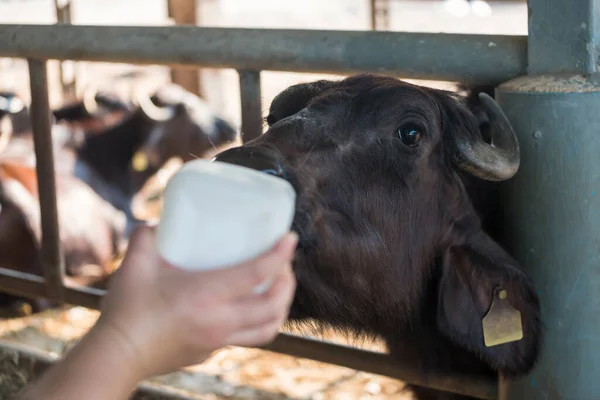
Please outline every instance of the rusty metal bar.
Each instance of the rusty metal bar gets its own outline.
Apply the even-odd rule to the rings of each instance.
[[[64,102],[65,98],[74,98],[76,95],[76,75],[69,83],[65,79],[65,66],[69,65],[75,68],[77,66],[73,61],[60,61],[58,65],[60,81],[62,92],[61,94]],[[72,19],[71,7],[72,5],[71,0],[54,0],[55,11],[56,15],[56,20],[58,24],[70,24]]]
[[[0,340],[0,352],[3,355],[10,355],[15,364],[15,369],[23,371],[32,378],[35,379],[60,359],[60,357],[46,352],[31,346],[11,342],[4,340]],[[182,395],[176,391],[165,388],[159,388],[152,385],[142,383],[138,385],[130,400],[154,399],[192,400],[197,398],[196,396],[192,397]]]
[[[258,71],[262,70],[342,74],[375,72],[413,79],[460,81],[466,84],[478,84],[495,85],[525,73],[527,65],[527,36],[450,34],[390,32],[275,29],[215,28],[184,26],[159,27],[56,25],[0,25],[0,57],[80,60],[140,64],[185,65]]]
[[[487,399],[492,400],[497,398],[497,381],[480,377],[459,375],[439,374],[430,371],[425,375],[418,373],[413,364],[407,364],[393,360],[386,354],[357,349],[352,347],[288,335],[281,334],[269,345],[261,348],[264,349],[297,357],[311,359],[379,375],[395,378],[407,383],[457,394],[466,395],[480,399]]]
[[[34,142],[34,148],[36,159],[36,166],[38,193],[41,215],[41,228],[42,236],[41,250],[46,280],[46,294],[54,298],[62,300],[64,265],[60,247],[60,240],[56,192],[54,160],[51,131],[51,117],[49,103],[47,72],[47,62],[43,60],[28,60],[31,96],[31,120]]]
[[[300,337],[295,335],[282,333],[270,344],[260,348],[273,352],[341,366],[389,377],[413,384],[489,400],[496,399],[497,385],[496,381],[471,376],[438,374],[430,372],[426,375],[422,375],[415,372],[414,365],[391,359],[387,354],[364,350],[342,345]],[[35,298],[44,293],[44,282],[42,277],[6,269],[0,267],[0,290],[13,294],[30,298]],[[101,298],[106,291],[84,287],[65,287],[64,298],[66,303],[78,305],[98,310]]]
[[[377,0],[371,0],[369,1],[370,5],[370,24],[371,30],[377,30],[377,17],[376,12],[377,4]]]
[[[242,122],[242,136],[244,143],[259,136],[263,133],[261,87],[260,71],[243,71],[238,71],[239,75]]]
[[[376,31],[384,31],[389,29],[389,0],[370,0],[370,17],[371,21],[370,24],[371,30]]]
[[[0,291],[15,295],[33,299],[41,297],[47,298],[53,300],[63,301],[68,304],[77,305],[92,309],[98,309],[100,300],[106,291],[98,289],[81,286],[76,287],[69,285],[64,285],[62,293],[62,297],[57,298],[47,293],[46,284],[44,278],[40,276],[4,268],[0,268]]]

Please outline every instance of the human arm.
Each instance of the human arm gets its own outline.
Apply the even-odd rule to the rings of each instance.
[[[122,265],[113,277],[101,306],[101,316],[95,325],[68,354],[21,394],[20,400],[55,399],[80,399],[85,392],[85,399],[126,399],[140,380],[205,361],[212,352],[226,345],[257,346],[270,342],[287,316],[295,288],[295,282],[290,265],[296,244],[296,236],[291,234],[282,239],[272,250],[254,260],[235,267],[216,271],[194,272],[181,270],[167,264],[156,254],[153,227],[142,227],[132,235],[128,251]],[[252,289],[265,279],[277,277],[269,290],[261,295],[254,294]]]

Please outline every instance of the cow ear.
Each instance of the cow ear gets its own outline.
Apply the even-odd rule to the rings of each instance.
[[[441,333],[457,345],[471,352],[496,370],[508,377],[520,376],[528,373],[534,366],[538,356],[541,339],[540,307],[538,297],[531,281],[511,256],[486,234],[480,231],[462,245],[449,248],[443,256],[442,276],[438,289],[437,325]],[[487,347],[484,337],[484,325],[483,321],[485,316],[488,323],[501,322],[500,327],[511,331],[515,316],[520,319],[522,331],[522,339]],[[500,336],[497,329],[486,329],[491,336]],[[494,312],[489,312],[494,301]]]
[[[311,100],[331,86],[335,82],[327,80],[321,80],[312,82],[297,84],[289,87],[277,95],[272,101],[266,121],[270,126],[283,119],[295,114],[307,106]]]

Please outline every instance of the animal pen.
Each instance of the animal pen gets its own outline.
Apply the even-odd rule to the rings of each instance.
[[[425,376],[383,354],[282,334],[265,349],[396,378],[414,384],[483,399],[556,399],[591,400],[600,398],[600,351],[598,345],[600,326],[600,255],[599,239],[600,181],[600,139],[594,129],[600,125],[600,85],[596,79],[599,67],[600,2],[589,0],[528,0],[528,36],[274,29],[210,28],[190,26],[149,27],[49,25],[0,25],[0,56],[28,59],[31,91],[31,114],[36,154],[43,240],[44,278],[0,268],[0,290],[28,297],[43,296],[66,303],[96,309],[104,291],[65,285],[60,248],[46,68],[46,60],[76,60],[237,69],[239,76],[244,141],[262,134],[261,70],[346,74],[372,71],[404,78],[452,81],[496,86],[496,97],[520,137],[522,160],[519,173],[504,185],[506,222],[512,254],[523,263],[539,288],[546,333],[540,363],[527,378],[508,382],[500,377],[496,381],[476,380],[470,376],[447,376],[431,371]],[[22,354],[43,366],[52,361],[22,349]]]

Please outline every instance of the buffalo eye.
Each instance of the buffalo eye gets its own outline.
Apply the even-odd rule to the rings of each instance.
[[[412,123],[408,123],[404,125],[397,129],[397,134],[404,144],[410,147],[413,147],[418,145],[421,139],[421,127],[416,124]]]

